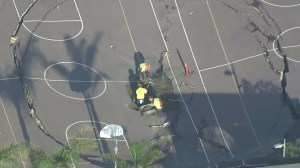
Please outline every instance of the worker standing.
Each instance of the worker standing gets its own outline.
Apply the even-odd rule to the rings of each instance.
[[[136,96],[137,100],[137,103],[140,105],[144,103],[144,99],[147,92],[147,91],[148,90],[143,87],[142,86],[140,83],[139,86],[137,90],[136,89],[136,94],[137,98]]]
[[[144,80],[142,81],[145,82],[147,78],[149,72],[151,68],[150,64],[145,63],[141,63],[139,66],[140,76],[140,80]]]

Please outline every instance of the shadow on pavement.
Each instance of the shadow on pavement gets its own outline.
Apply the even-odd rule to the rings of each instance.
[[[250,128],[250,124],[241,105],[238,94],[216,93],[208,93],[215,111],[215,113],[221,127],[219,127],[213,114],[205,93],[197,93],[193,92],[193,95],[183,92],[183,96],[188,106],[191,117],[181,102],[177,101],[180,105],[177,121],[172,123],[175,135],[179,137],[174,143],[174,153],[172,153],[165,159],[161,162],[165,165],[163,166],[176,168],[183,167],[212,167],[216,164],[220,167],[229,163],[242,163],[242,161],[255,164],[262,160],[271,162],[274,158],[277,151],[274,149],[273,145],[279,142],[286,137],[286,133],[290,130],[290,122],[294,119],[292,113],[285,103],[282,101],[280,87],[275,85],[270,81],[260,80],[253,84],[243,78],[240,84],[241,94],[247,110],[251,123],[254,128],[254,133]],[[231,156],[223,138],[224,138],[234,156]],[[212,164],[208,164],[205,155],[205,151],[209,159]],[[259,142],[256,141],[254,134],[258,137]],[[190,117],[194,120],[194,126],[192,123]],[[166,116],[170,115],[167,111]],[[177,94],[176,97],[181,98]],[[194,98],[190,99],[191,95]]]

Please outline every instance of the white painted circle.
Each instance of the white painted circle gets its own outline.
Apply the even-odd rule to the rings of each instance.
[[[260,0],[263,2],[269,5],[276,7],[293,7],[300,6],[300,2],[299,4],[289,5],[279,5],[268,2],[265,0]]]
[[[43,37],[36,34],[32,31],[23,23],[22,24],[24,28],[28,31],[34,36],[45,40],[59,42],[63,41],[67,41],[75,38],[81,34],[83,30],[84,27],[82,18],[76,2],[76,0],[74,0],[74,3],[80,19],[81,25],[80,31],[75,35],[69,38],[65,39],[55,39]],[[13,3],[16,10],[17,14],[20,20],[21,17],[15,1],[16,0],[13,0]]]
[[[44,79],[46,83],[52,90],[61,95],[68,98],[78,100],[87,100],[94,99],[99,97],[105,92],[106,88],[106,82],[104,77],[96,70],[86,65],[80,63],[74,62],[60,62],[53,64],[46,68],[46,70],[44,72]],[[103,79],[104,87],[103,91],[99,94],[93,97],[87,98],[79,98],[66,95],[58,91],[52,87],[49,83],[47,79],[47,71],[51,68],[56,65],[58,65],[59,64],[74,64],[83,66],[95,72],[96,73]]]
[[[278,53],[276,48],[275,47],[275,42],[278,41],[278,40],[281,36],[287,32],[295,29],[299,29],[300,27],[295,27],[288,29],[283,32],[279,35],[277,36],[276,40],[273,41],[273,49],[276,55],[280,57],[281,58],[283,57]],[[288,60],[295,62],[300,63],[300,61],[287,57]],[[288,48],[292,48],[299,47],[300,45],[296,45],[292,46],[289,46]],[[287,48],[288,47],[281,47],[283,48]]]

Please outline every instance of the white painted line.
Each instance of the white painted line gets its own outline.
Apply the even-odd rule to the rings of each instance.
[[[269,5],[276,7],[285,7],[285,8],[289,7],[293,7],[300,6],[300,4],[290,5],[279,5],[268,2],[265,0],[260,0],[263,2]],[[282,0],[282,2],[283,2],[283,1]]]
[[[76,124],[83,123],[99,123],[105,125],[105,126],[109,124],[103,122],[97,121],[85,120],[81,120],[83,121],[78,121],[71,124],[67,127],[65,133],[67,142],[69,143],[68,138],[69,138],[68,133],[69,128]],[[122,134],[123,139],[126,143],[126,145],[129,151],[130,151],[129,149],[129,145],[127,140],[125,136],[123,135]]]
[[[244,112],[248,121],[251,130],[253,135],[254,135],[256,142],[259,146],[265,155],[265,151],[262,146],[262,145],[259,140],[252,123],[248,114],[248,112],[245,105],[244,101],[240,93],[240,91],[237,85],[238,81],[237,80],[233,74],[231,74],[232,77],[235,84],[234,85],[237,92],[238,92],[239,98],[242,104]],[[206,0],[210,15],[215,29],[221,46],[222,48],[223,53],[226,59],[227,64],[230,71],[233,72],[231,66],[229,64],[229,60],[225,50],[225,48],[221,39],[220,33],[219,32],[214,18],[208,0]]]
[[[19,79],[19,77],[11,77],[7,78],[1,78],[0,81],[12,80]]]
[[[9,127],[13,137],[15,144],[17,141],[15,135],[12,128],[11,123],[9,119],[8,115],[4,106],[4,104],[0,95],[1,106],[2,104],[3,110],[4,111],[8,124]]]
[[[8,116],[7,112],[4,106],[4,104],[0,95],[1,106],[2,104],[3,110],[4,111],[8,124],[8,125],[12,134],[13,138],[15,143],[17,143],[17,142],[14,132],[12,128],[11,123]],[[21,161],[24,168],[26,168],[26,163],[21,157]]]
[[[104,81],[105,81],[105,78],[96,70],[84,64],[79,63],[75,62],[60,62],[53,64],[46,68],[46,70],[44,72],[44,79],[46,83],[48,86],[49,87],[54,91],[59,94],[65,97],[76,100],[86,100],[95,99],[101,96],[106,90],[106,83],[104,82],[104,88],[102,92],[96,96],[88,98],[79,98],[66,95],[58,91],[51,86],[47,79],[47,71],[52,67],[59,64],[75,64],[83,66],[90,69],[91,70],[98,74],[103,80]]]
[[[277,51],[278,48],[275,48],[275,42],[278,41],[278,40],[281,36],[287,32],[295,29],[299,29],[300,27],[293,27],[291,28],[286,30],[279,35],[278,36],[273,42],[273,49],[276,55],[283,59],[283,58]],[[295,62],[300,63],[300,60],[290,59],[292,58],[287,57],[288,60]],[[300,45],[296,45],[297,47],[300,46]],[[283,46],[282,48],[284,48]],[[290,48],[292,48],[291,46]]]
[[[264,55],[262,54],[264,53],[260,54],[259,54],[245,58],[235,61],[224,64],[223,64],[216,66],[208,68],[206,68],[199,71],[201,72],[209,70],[218,68],[232,64],[247,60],[253,58],[260,56]],[[271,50],[270,50],[268,51],[273,51]]]
[[[177,9],[180,21],[187,41],[194,61],[199,75],[199,77],[201,81],[207,98],[209,103],[215,119],[219,128],[219,130],[222,136],[224,142],[226,146],[232,157],[234,157],[234,156],[225,138],[221,127],[218,119],[215,112],[214,108],[212,104],[208,93],[205,85],[204,82],[203,78],[199,69],[198,64],[196,59],[192,48],[188,37],[186,31],[185,27],[183,23],[179,9],[177,4],[177,0],[175,0],[175,4]]]
[[[77,139],[90,140],[103,141],[113,141],[115,140],[104,138],[75,138]],[[119,142],[124,142],[127,140],[116,140]],[[67,138],[71,138],[73,137],[69,137]]]
[[[183,97],[180,89],[176,78],[174,74],[173,69],[170,63],[168,56],[167,55],[167,60],[175,83],[179,92],[179,94],[186,109],[195,131],[197,135],[204,152],[205,156],[207,160],[208,164],[210,164],[210,161],[205,148],[203,144],[202,140],[199,136],[198,137],[199,133],[196,127],[192,117],[189,109]],[[161,29],[160,25],[157,18],[155,10],[152,3],[152,0],[149,0],[152,8],[153,12],[155,18],[161,35],[162,39],[164,42],[166,50],[169,51],[168,47],[165,41],[164,36]]]
[[[25,23],[38,22],[49,23],[53,23],[68,22],[81,22],[81,20],[26,20],[22,21]]]
[[[65,133],[66,138],[68,145],[69,143],[68,129],[72,126],[76,124],[83,123],[99,123],[104,125],[106,125],[104,126],[109,125],[103,122],[97,121],[84,120],[82,121],[78,121],[71,124],[66,128]],[[124,141],[125,139],[125,142],[127,146],[127,148],[131,155],[132,156],[129,146],[128,142],[125,136],[123,135],[122,136]],[[73,168],[75,168],[75,164],[73,162]]]
[[[81,83],[79,82],[86,83],[84,82],[89,83],[124,83],[137,82],[139,81],[135,81],[121,80],[119,81],[115,80],[117,81],[110,80],[106,81],[108,80],[102,81],[104,80],[98,81],[93,81],[95,80],[87,81],[74,80],[60,79],[62,80],[58,79],[59,80],[55,79],[46,79],[42,78],[28,77],[24,77],[25,79],[32,80],[39,80],[51,82],[74,82],[74,83],[76,82]],[[13,80],[19,79],[19,77],[11,77],[7,78],[0,78],[0,81]]]
[[[133,45],[135,52],[137,52],[137,49],[133,39],[131,31],[127,20],[123,6],[121,0],[119,0],[119,2],[122,12],[126,25],[127,28],[131,39],[131,41]]]
[[[248,57],[234,61],[228,63],[215,66],[199,70],[202,72],[218,68],[225,66],[227,66],[231,64],[233,64],[257,57],[264,55],[263,54],[264,53],[259,54]],[[8,80],[12,80],[19,79],[19,77],[10,77],[8,78],[0,78],[0,82],[2,79],[3,81]],[[42,80],[44,81],[46,79],[42,78],[26,77],[23,77],[30,80]],[[283,49],[294,48],[300,47],[300,45],[294,45],[290,46],[282,47]],[[129,81],[123,80],[125,81],[104,81],[108,83],[110,82],[113,83],[115,82],[118,83],[125,82],[131,82]],[[69,81],[74,82],[72,81],[74,80],[61,80],[47,79],[47,81]],[[104,82],[102,81],[85,81],[88,82]],[[269,49],[268,51],[274,51],[276,49],[277,51],[277,48],[273,49]],[[81,82],[79,81],[74,81],[75,82]],[[135,81],[130,81],[133,82],[137,82]],[[164,42],[165,44],[165,41]]]
[[[69,37],[71,38],[63,39],[55,39],[43,37],[38,35],[33,32],[23,23],[22,24],[26,30],[30,32],[34,36],[45,40],[58,42],[70,40],[75,38],[80,35],[84,27],[83,21],[77,5],[76,0],[74,0],[74,2],[76,9],[78,13],[79,19],[80,17],[81,26],[80,30],[76,35]],[[19,19],[20,19],[20,15],[18,9],[16,5],[15,0],[13,0],[13,3]]]
[[[250,59],[261,56],[264,54],[262,53],[260,54],[259,54],[248,57],[234,61],[228,63],[215,66],[199,70],[202,72],[218,68],[232,64],[238,63]],[[52,81],[57,82],[63,81],[78,82],[105,82],[103,81],[81,81],[67,80],[63,80],[47,79],[47,81]],[[0,78],[0,81],[11,80],[19,79],[19,77],[11,77],[7,78]],[[129,81],[123,80],[125,81],[104,81],[107,83],[112,83],[133,82],[137,82],[135,81]],[[30,80],[42,80],[44,81],[46,79],[42,78],[28,77],[23,77]],[[294,48],[300,47],[300,45],[294,45],[290,46],[282,47],[283,49]],[[277,48],[268,50],[269,51],[274,51],[276,49],[277,51]],[[291,61],[293,61],[292,59]]]

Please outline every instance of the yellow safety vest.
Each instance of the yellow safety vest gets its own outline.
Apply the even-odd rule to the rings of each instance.
[[[146,92],[147,94],[147,90],[144,88],[141,87],[136,90],[137,99],[144,99],[145,97]]]
[[[155,107],[155,108],[159,110],[160,109],[162,109],[162,105],[159,98],[155,98],[153,103]]]
[[[146,63],[142,63],[139,65],[140,69],[141,72],[145,72],[146,70]]]

